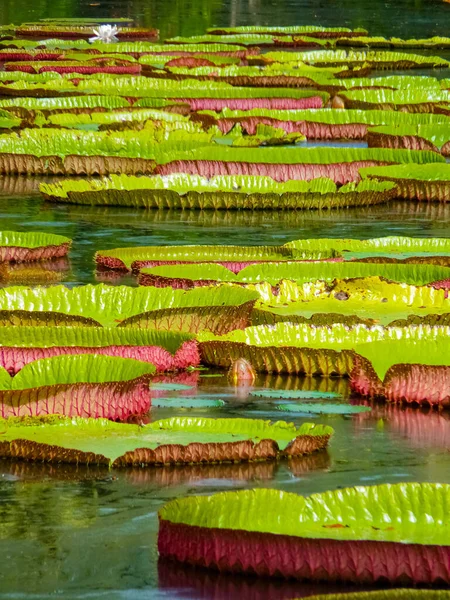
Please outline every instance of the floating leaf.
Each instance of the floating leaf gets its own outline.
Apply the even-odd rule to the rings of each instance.
[[[59,419],[51,416],[49,419],[9,419],[1,422],[0,443],[0,455],[9,456],[12,451],[16,457],[25,456],[29,459],[63,462],[97,463],[115,466],[146,466],[156,464],[261,460],[307,453],[324,448],[333,432],[331,427],[306,423],[297,428],[291,423],[244,419],[214,419],[190,417],[175,417],[142,426],[112,423],[102,419]]]
[[[332,398],[338,398],[342,395],[332,392],[326,392],[302,390],[292,390],[262,389],[260,390],[254,390],[250,392],[251,396],[274,398],[299,399],[315,398],[319,399]]]
[[[152,406],[159,408],[179,408],[183,409],[200,408],[215,408],[222,407],[226,404],[224,401],[219,399],[197,398],[184,397],[178,398],[158,398],[152,400]],[[152,386],[153,389],[156,389]]]
[[[117,176],[113,175],[102,180],[66,180],[53,184],[42,184],[39,189],[48,200],[84,204],[117,205],[144,207],[223,209],[289,209],[336,207],[351,204],[368,204],[386,201],[394,195],[396,185],[366,180],[357,184],[351,184],[338,188],[332,179],[319,178],[308,181],[297,181],[293,180],[280,183],[271,178],[249,175],[217,176],[207,179],[201,176],[175,173],[167,176],[155,176],[148,178],[121,175]],[[163,250],[157,247],[134,249],[120,249],[97,253],[97,260],[100,255],[110,256],[120,251],[124,256],[136,253],[136,260],[145,260],[145,255],[158,252],[162,254]],[[246,254],[259,253],[260,249],[246,249]],[[280,250],[272,247],[272,253],[268,253],[268,259]],[[221,255],[231,251],[227,247],[222,247]],[[183,247],[179,247],[177,252],[181,253]],[[316,256],[320,256],[319,248]]]
[[[428,483],[401,483],[375,486],[340,489],[306,497],[273,489],[256,489],[177,499],[166,505],[159,513],[160,523],[158,546],[160,556],[190,563],[200,564],[230,572],[238,570],[259,575],[275,574],[299,579],[319,577],[330,581],[375,582],[430,584],[450,581],[449,569],[430,570],[425,560],[432,552],[435,559],[442,553],[447,553],[450,541],[447,508],[450,502],[450,485]],[[382,562],[381,557],[391,554],[397,561]],[[330,552],[339,556],[339,561],[329,561]],[[296,556],[296,561],[287,560],[286,556]],[[272,552],[261,550],[270,547]]]
[[[276,409],[283,412],[298,413],[330,414],[356,414],[371,411],[370,407],[355,405],[332,403],[292,403],[290,404],[277,404]]]
[[[379,68],[383,69],[390,68],[404,69],[408,68],[439,67],[448,68],[450,62],[437,56],[425,56],[409,53],[382,51],[332,50],[318,50],[298,53],[294,52],[269,52],[264,55],[264,62],[281,62],[279,63],[301,62],[318,66],[353,65],[351,66],[367,65],[375,69]]]
[[[316,281],[332,281],[336,279],[348,279],[370,277],[381,277],[391,281],[419,286],[426,285],[433,282],[450,278],[450,268],[445,266],[422,264],[404,264],[348,262],[285,262],[268,262],[247,266],[235,274],[221,264],[207,263],[197,263],[193,264],[160,266],[141,269],[139,281],[141,285],[146,286],[156,285],[162,287],[167,285],[181,288],[186,281],[186,289],[205,282],[209,285],[222,282],[245,284],[254,284],[262,282],[266,282],[272,285],[277,285],[283,280],[292,281],[298,284]]]
[[[72,315],[59,315],[61,319],[65,316],[67,320],[63,327],[51,325],[55,320],[51,312],[43,313],[41,322],[33,323],[34,312],[29,312],[28,323],[35,326],[8,325],[15,315],[14,310],[0,329],[0,344],[2,348],[0,363],[12,373],[19,371],[24,365],[37,360],[62,355],[100,354],[134,359],[154,364],[159,371],[167,371],[196,365],[200,362],[193,335],[172,331],[158,331],[147,329],[97,327],[93,324],[75,320]],[[25,311],[19,317],[23,321],[28,321],[23,315]]]
[[[341,324],[325,326],[314,326],[303,324],[278,323],[274,325],[250,327],[240,331],[235,331],[223,336],[215,336],[204,332],[198,336],[200,343],[200,351],[203,363],[216,367],[229,369],[236,360],[245,358],[257,372],[266,372],[329,376],[342,375],[350,375],[354,366],[354,348],[363,343],[370,343],[377,353],[378,342],[384,340],[397,340],[400,346],[406,340],[419,340],[435,342],[437,346],[448,337],[447,327],[417,327],[413,326],[385,328],[380,326],[355,325],[351,327]]]
[[[26,262],[47,259],[59,258],[67,255],[72,242],[69,238],[63,236],[38,232],[26,232],[0,231],[0,261]]]
[[[314,25],[290,26],[281,27],[277,26],[255,26],[250,26],[220,27],[222,28],[215,27],[207,29],[207,33],[211,35],[235,35],[248,34],[275,35],[279,36],[290,35],[308,35],[312,37],[337,38],[342,37],[346,37],[352,34],[360,36],[368,32],[364,29],[358,28],[354,30],[342,27],[326,27]]]
[[[173,391],[190,390],[195,388],[189,385],[176,383],[151,383],[151,389],[156,391]]]
[[[20,311],[20,316],[24,316],[23,311],[47,313],[63,313],[93,319],[105,327],[126,326],[125,320],[148,311],[157,311],[161,309],[183,307],[198,308],[199,315],[205,310],[210,311],[210,306],[237,306],[254,301],[259,297],[257,292],[240,288],[226,289],[214,288],[186,292],[182,290],[139,288],[127,286],[111,286],[99,284],[74,287],[70,289],[61,285],[50,287],[12,287],[0,289],[0,310],[8,310],[10,315],[14,311]]]
[[[136,360],[90,354],[74,356],[59,356],[35,361],[25,365],[15,377],[11,378],[5,369],[0,368],[0,413],[2,417],[33,416],[57,414],[73,417],[101,417],[116,420],[124,420],[132,416],[148,412],[150,405],[149,381],[155,370],[154,365]]]

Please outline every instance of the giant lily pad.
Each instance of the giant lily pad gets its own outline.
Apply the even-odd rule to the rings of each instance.
[[[297,240],[288,243],[281,247],[238,247],[190,246],[125,248],[97,252],[96,261],[99,266],[115,269],[131,269],[136,271],[142,268],[170,264],[204,262],[219,263],[236,273],[246,266],[255,263],[288,260],[313,260],[339,258],[352,261],[373,262],[433,263],[445,266],[449,262],[450,244],[448,238],[413,238],[401,236],[390,236],[363,240],[355,239],[325,238]],[[63,184],[45,185],[40,188],[47,197],[74,193],[68,191],[72,183],[74,189],[79,182],[63,182]],[[305,185],[317,186],[318,190],[325,191],[327,184],[321,179]],[[340,188],[340,192],[350,193],[353,186],[349,184]],[[360,183],[355,189],[361,194],[367,188]],[[285,185],[273,182],[274,187]]]
[[[143,74],[149,77],[165,78],[180,81],[192,80],[220,82],[238,86],[257,88],[310,88],[309,97],[327,98],[322,93],[332,91],[338,91],[346,88],[333,79],[333,74],[347,74],[347,70],[341,67],[322,69],[305,65],[299,69],[289,65],[285,67],[276,65],[263,68],[256,66],[225,65],[219,69],[213,65],[192,66],[186,67],[171,63],[166,65],[163,73],[152,68],[148,70],[144,65],[148,63],[148,57],[144,57],[139,61],[143,66]]]
[[[35,174],[105,174],[124,171],[131,173],[150,173],[154,171],[156,155],[168,149],[185,149],[211,143],[211,137],[202,133],[193,133],[152,128],[141,131],[105,132],[50,129],[26,129],[19,134],[0,135],[0,173]]]
[[[358,184],[350,183],[338,189],[333,180],[324,178],[314,179],[310,181],[288,181],[279,183],[271,178],[249,175],[218,176],[207,179],[199,175],[180,174],[175,173],[167,176],[155,176],[151,178],[135,177],[120,175],[101,180],[65,181],[54,184],[42,184],[40,190],[46,198],[53,201],[86,204],[121,205],[156,208],[245,209],[276,209],[327,208],[355,205],[364,205],[384,202],[395,196],[395,185],[362,182]]]
[[[38,98],[28,97],[11,99],[5,98],[0,98],[0,108],[9,110],[21,108],[30,111],[41,111],[45,114],[49,113],[70,112],[75,114],[85,111],[93,114],[99,110],[109,110],[130,108],[131,104],[127,99],[117,96],[87,95],[78,95],[58,98]],[[150,104],[153,104],[153,108],[160,108],[168,105],[173,106],[173,102],[167,102],[161,99],[156,99],[146,98],[147,108],[151,108]]]
[[[341,324],[326,326],[312,326],[308,324],[278,323],[274,325],[249,327],[244,330],[232,332],[223,336],[215,336],[204,332],[198,336],[203,363],[222,368],[229,368],[237,359],[245,358],[257,372],[266,372],[329,376],[333,375],[348,376],[353,368],[354,354],[352,350],[358,345],[365,343],[373,343],[373,348],[378,348],[377,344],[382,340],[440,340],[444,340],[448,335],[448,328],[411,326],[407,327],[391,327],[356,325],[351,327]]]
[[[381,36],[357,36],[355,37],[343,37],[336,40],[336,46],[348,46],[359,47],[382,48],[408,49],[417,48],[441,48],[446,49],[450,47],[450,37],[434,36],[430,38],[412,39],[390,38],[388,39]]]
[[[221,35],[217,34],[213,35],[203,35],[187,37],[176,37],[166,40],[170,44],[181,44],[185,45],[192,44],[201,44],[205,45],[218,43],[223,44],[241,45],[247,47],[255,47],[276,46],[282,43],[283,46],[296,46],[295,39],[289,35],[282,36],[282,41],[279,43],[279,36],[270,34],[252,33],[242,33],[232,34],[230,33],[226,35]]]
[[[356,353],[354,365],[351,375],[351,384],[353,389],[363,395],[373,397],[380,397],[392,402],[404,402],[443,407],[448,407],[450,403],[450,373],[449,354],[450,346],[447,339],[440,339],[439,342],[425,339],[405,342],[392,340],[384,340],[380,345],[376,344],[377,349],[370,344],[356,345],[354,349]]]
[[[297,53],[293,52],[270,52],[264,55],[264,61],[268,63],[288,63],[299,62],[319,66],[334,66],[345,65],[356,66],[367,65],[374,69],[401,69],[435,67],[448,68],[450,62],[437,56],[425,56],[407,53],[383,51],[323,50],[314,51]]]
[[[337,256],[342,253],[343,257],[351,260],[356,254],[359,258],[363,254],[368,257],[380,255],[384,255],[388,256],[392,255],[419,256],[428,254],[433,255],[446,255],[450,250],[450,238],[415,238],[403,236],[386,236],[386,237],[363,239],[321,238],[314,239],[296,240],[285,244],[285,247],[291,248],[301,251],[316,251],[320,248],[324,251],[334,252]]]
[[[0,232],[0,261],[24,262],[63,257],[67,255],[71,244],[71,240],[63,236],[38,232],[28,233],[5,231]]]
[[[70,50],[87,52],[128,54],[136,58],[147,55],[154,56],[164,55],[185,56],[196,56],[200,54],[214,54],[218,56],[232,57],[241,59],[245,59],[248,54],[258,54],[258,49],[245,48],[228,44],[178,44],[174,45],[168,44],[155,44],[140,41],[134,42],[106,43],[100,42],[90,43],[86,40],[80,39],[49,39],[36,41],[28,39],[19,39],[15,38],[6,42],[0,42],[0,47],[5,45],[9,48],[34,49]]]
[[[261,26],[246,26],[224,27],[220,28],[216,27],[207,29],[207,33],[211,35],[218,35],[222,36],[227,35],[252,34],[271,35],[282,36],[287,35],[292,36],[305,35],[316,38],[325,38],[330,39],[344,37],[349,37],[353,35],[358,36],[364,35],[367,31],[361,28],[353,30],[343,27],[325,27],[314,25],[290,26],[283,27],[275,26]]]
[[[81,38],[90,39],[93,35],[92,27],[88,25],[68,24],[64,25],[49,23],[40,23],[20,26],[15,29],[16,36],[43,39],[47,39],[56,37]],[[157,40],[159,33],[157,29],[150,29],[126,27],[121,27],[116,35],[120,39],[136,39]]]
[[[373,166],[379,163],[406,163],[445,162],[444,158],[435,152],[384,149],[318,148],[276,149],[268,148],[254,150],[229,148],[219,145],[212,150],[200,148],[187,152],[167,153],[159,162],[156,173],[162,175],[166,175],[177,172],[200,175],[207,178],[219,175],[252,175],[257,171],[259,175],[269,176],[278,181],[287,181],[291,179],[309,180],[321,177],[328,177],[338,183],[345,184],[358,178],[358,170],[365,166]]]
[[[377,126],[388,125],[394,127],[401,125],[429,125],[450,123],[447,115],[419,113],[411,113],[388,110],[357,110],[313,109],[301,111],[295,110],[283,110],[257,109],[246,111],[234,111],[225,108],[218,115],[212,111],[200,111],[194,117],[207,127],[214,123],[226,134],[237,122],[249,135],[255,135],[258,124],[266,124],[283,129],[286,133],[301,132],[309,139],[337,139],[360,140],[366,138],[369,126]]]
[[[163,122],[165,127],[169,127],[174,123],[178,124],[182,123],[186,131],[193,132],[197,132],[201,130],[193,124],[188,122],[187,117],[174,113],[150,108],[134,109],[128,109],[123,111],[115,110],[111,112],[96,112],[77,114],[61,112],[63,113],[48,116],[48,123],[53,126],[60,126],[65,128],[96,129],[104,129],[125,124],[143,124],[147,121],[158,123]]]
[[[308,323],[312,325],[325,325],[339,322],[350,326],[360,323],[370,325],[379,324],[406,327],[412,324],[435,325],[450,325],[450,302],[444,289],[437,289],[432,286],[415,286],[402,283],[389,282],[377,277],[368,277],[363,279],[335,280],[332,284],[324,285],[317,281],[314,285],[308,283],[298,285],[292,282],[284,281],[274,293],[264,286],[256,286],[262,297],[252,313],[252,324],[273,324],[277,322]]]
[[[442,484],[418,483],[339,489],[306,497],[271,489],[259,489],[177,499],[166,505],[160,512],[158,547],[160,555],[191,564],[212,567],[231,572],[250,572],[259,575],[282,575],[289,578],[373,583],[378,582],[431,584],[450,580],[449,561],[449,526],[445,516],[450,497],[450,486]],[[434,568],[430,570],[426,558],[431,558]]]
[[[285,280],[292,281],[298,284],[315,281],[331,281],[338,279],[369,277],[382,277],[388,280],[420,286],[441,280],[446,280],[450,278],[450,269],[445,266],[422,264],[390,264],[366,263],[350,261],[346,262],[295,262],[286,261],[278,262],[255,264],[245,267],[236,274],[220,264],[202,263],[167,266],[158,266],[150,268],[142,268],[140,272],[139,283],[143,286],[171,287],[189,289],[199,286],[208,286],[222,282],[249,285],[261,282],[276,285]]]
[[[55,60],[46,62],[45,59],[42,61],[22,62],[18,61],[8,62],[3,66],[7,72],[14,71],[19,71],[27,73],[35,73],[54,72],[62,74],[69,73],[84,75],[89,74],[104,73],[132,75],[139,75],[141,71],[141,67],[138,63],[133,63],[127,60],[122,60],[113,57],[109,58],[107,56],[100,58],[92,58],[92,60],[82,61]]]
[[[370,179],[385,180],[391,181],[396,183],[399,197],[410,200],[423,201],[433,201],[448,202],[450,199],[450,165],[446,163],[438,165],[404,165],[393,168],[388,166],[367,168],[361,169],[361,175]]]
[[[333,253],[317,251],[297,252],[295,248],[291,248],[276,246],[201,246],[158,246],[127,248],[121,248],[96,252],[95,259],[98,266],[115,269],[137,271],[144,267],[149,267],[170,264],[205,262],[218,263],[236,272],[240,268],[234,268],[235,263],[242,268],[249,264],[282,260],[303,259],[316,259],[332,257]]]
[[[398,90],[380,89],[373,89],[351,90],[343,92],[339,94],[344,100],[346,108],[361,109],[371,109],[396,110],[405,108],[410,112],[433,112],[434,108],[440,104],[445,103],[449,104],[450,98],[449,92],[444,90],[428,89],[424,89],[417,87]]]
[[[116,420],[124,420],[133,415],[147,413],[150,407],[150,397],[149,384],[151,376],[155,371],[154,365],[136,360],[91,354],[85,354],[76,356],[58,356],[32,362],[24,366],[13,379],[4,368],[0,369],[0,412],[2,417],[21,416],[36,416],[50,414],[60,414],[68,416],[93,417],[101,417]]]
[[[160,331],[180,331],[190,333],[196,333],[207,330],[218,334],[245,327],[250,325],[254,299],[234,305],[218,305],[195,307],[178,307],[148,311],[126,319],[118,327],[153,329]]]
[[[138,59],[143,68],[141,73],[150,75],[155,74],[154,68],[160,68],[181,67],[190,68],[207,65],[223,67],[225,66],[239,64],[242,60],[237,56],[224,56],[219,53],[202,53],[188,54],[182,51],[178,54],[146,54]]]
[[[86,26],[88,25],[111,24],[133,24],[133,19],[124,17],[122,18],[115,17],[101,18],[95,18],[87,17],[83,18],[77,17],[53,17],[51,18],[43,18],[39,19],[39,24],[47,24],[52,26],[57,25],[82,25]]]
[[[198,81],[189,79],[181,82],[176,80],[113,75],[100,73],[93,77],[88,76],[75,80],[67,78],[52,79],[38,83],[17,81],[1,83],[0,88],[3,95],[25,96],[35,95],[46,96],[62,95],[61,96],[86,94],[93,95],[107,95],[140,98],[182,99],[190,104],[194,110],[211,109],[217,106],[241,109],[262,107],[288,109],[321,108],[331,96],[325,91],[298,89],[237,87],[221,82]]]
[[[24,365],[37,360],[61,355],[98,354],[134,359],[151,363],[160,371],[167,371],[199,365],[199,357],[196,344],[190,334],[148,329],[124,328],[79,327],[78,321],[71,321],[69,327],[41,326],[0,327],[0,365],[13,374],[20,370]],[[50,320],[52,314],[46,313]]]
[[[59,419],[51,416],[49,419],[8,419],[1,422],[0,451],[1,455],[44,461],[108,464],[112,466],[141,466],[190,463],[266,460],[311,453],[326,447],[333,432],[331,427],[306,423],[297,429],[293,424],[280,421],[273,424],[268,421],[245,419],[215,419],[188,417],[176,417],[142,426],[119,424],[97,419]]]
[[[29,288],[25,287],[12,287],[0,289],[0,311],[8,311],[8,319],[14,318],[18,310],[18,317],[23,320],[26,316],[24,312],[28,312],[31,320],[38,310],[41,321],[47,317],[53,320],[56,312],[59,319],[63,314],[95,320],[95,324],[110,327],[114,326],[150,328],[158,323],[157,328],[174,331],[176,322],[183,331],[183,310],[178,318],[176,309],[191,309],[191,323],[187,329],[193,331],[200,330],[205,320],[213,319],[212,311],[221,309],[222,328],[227,326],[232,329],[248,316],[254,302],[258,297],[257,292],[238,288],[234,289],[221,289],[217,288],[197,290],[188,293],[182,290],[138,288],[126,286],[110,286],[101,284],[75,287],[71,290],[63,286]],[[159,320],[155,311],[171,309],[173,313],[164,313]],[[232,307],[239,309],[233,314]],[[212,331],[221,329],[211,326]],[[231,309],[227,315],[225,308]],[[152,311],[153,315],[147,315],[148,311]]]
[[[440,152],[445,156],[450,156],[450,124],[431,125],[403,125],[394,127],[388,126],[381,126],[371,128],[367,138],[369,147],[408,148],[406,149],[428,150]]]

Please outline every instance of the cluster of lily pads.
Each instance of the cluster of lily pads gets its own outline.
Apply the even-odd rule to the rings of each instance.
[[[0,457],[36,461],[94,464],[115,467],[278,460],[325,450],[334,431],[329,425],[231,418],[180,417],[174,399],[164,405],[175,413],[167,419],[144,423],[153,406],[163,405],[161,374],[208,367],[230,372],[233,382],[251,388],[258,373],[294,374],[312,378],[349,378],[354,395],[367,411],[384,403],[447,409],[450,403],[450,242],[444,238],[298,239],[281,246],[163,246],[97,250],[94,260],[97,275],[110,283],[69,288],[60,284],[69,266],[70,238],[40,233],[0,233],[0,423]],[[50,202],[152,209],[243,210],[306,210],[369,205],[397,200],[449,202],[450,196],[450,78],[380,74],[381,70],[448,69],[450,61],[417,50],[450,48],[450,38],[407,40],[370,37],[367,31],[314,26],[217,28],[194,38],[175,38],[156,45],[157,31],[134,28],[120,20],[95,41],[89,40],[96,22],[44,21],[0,28],[0,173],[4,175],[52,175],[66,178],[40,184],[41,194]],[[263,489],[174,500],[160,512],[159,552],[163,557],[224,570],[318,580],[431,584],[450,583],[448,514],[450,486],[411,483],[355,488],[306,497]],[[320,406],[284,402],[277,407],[285,414],[320,412]],[[136,287],[116,285],[124,274],[135,279]],[[344,148],[340,142],[357,142],[365,147]]]

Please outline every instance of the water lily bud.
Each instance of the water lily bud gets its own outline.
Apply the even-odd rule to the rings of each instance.
[[[334,109],[345,109],[345,105],[344,101],[341,97],[337,96],[334,96],[331,102],[331,107]]]
[[[233,362],[230,368],[229,375],[229,379],[236,385],[242,382],[250,383],[250,384],[254,382],[256,377],[256,373],[250,362],[243,358],[239,358]]]

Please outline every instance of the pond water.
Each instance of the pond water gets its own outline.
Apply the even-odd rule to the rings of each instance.
[[[185,495],[257,487],[273,487],[304,494],[355,485],[405,481],[450,482],[450,417],[439,413],[374,405],[371,412],[352,415],[286,415],[298,425],[308,420],[332,425],[336,432],[328,452],[287,462],[155,469],[108,470],[20,463],[0,462],[0,598],[35,599],[52,597],[68,599],[96,598],[119,599],[198,598],[211,599],[246,598],[250,600],[304,597],[334,588],[245,577],[228,577],[158,561],[156,549],[157,511],[168,500]],[[37,180],[0,178],[0,229],[47,231],[72,236],[75,245],[62,281],[71,284],[99,282],[92,259],[95,250],[121,246],[175,244],[281,244],[294,239],[313,237],[345,237],[366,238],[386,235],[449,236],[450,206],[397,203],[388,206],[305,213],[231,213],[158,211],[54,205],[42,201],[37,191]],[[201,34],[206,27],[251,24],[307,24],[364,26],[373,34],[418,37],[448,34],[450,6],[438,0],[171,0],[0,0],[0,23],[19,22],[59,16],[131,16],[144,25],[159,27],[164,36]],[[185,393],[201,398],[218,397],[227,402],[222,409],[193,409],[182,413],[198,416],[251,416],[276,420],[283,417],[270,400],[249,396],[249,390],[230,387],[225,376],[195,372],[174,378],[193,386]],[[320,390],[338,392],[345,403],[350,399],[347,381],[260,376],[255,388]],[[169,409],[153,409],[152,419],[170,416]],[[135,284],[131,278],[121,282]]]

